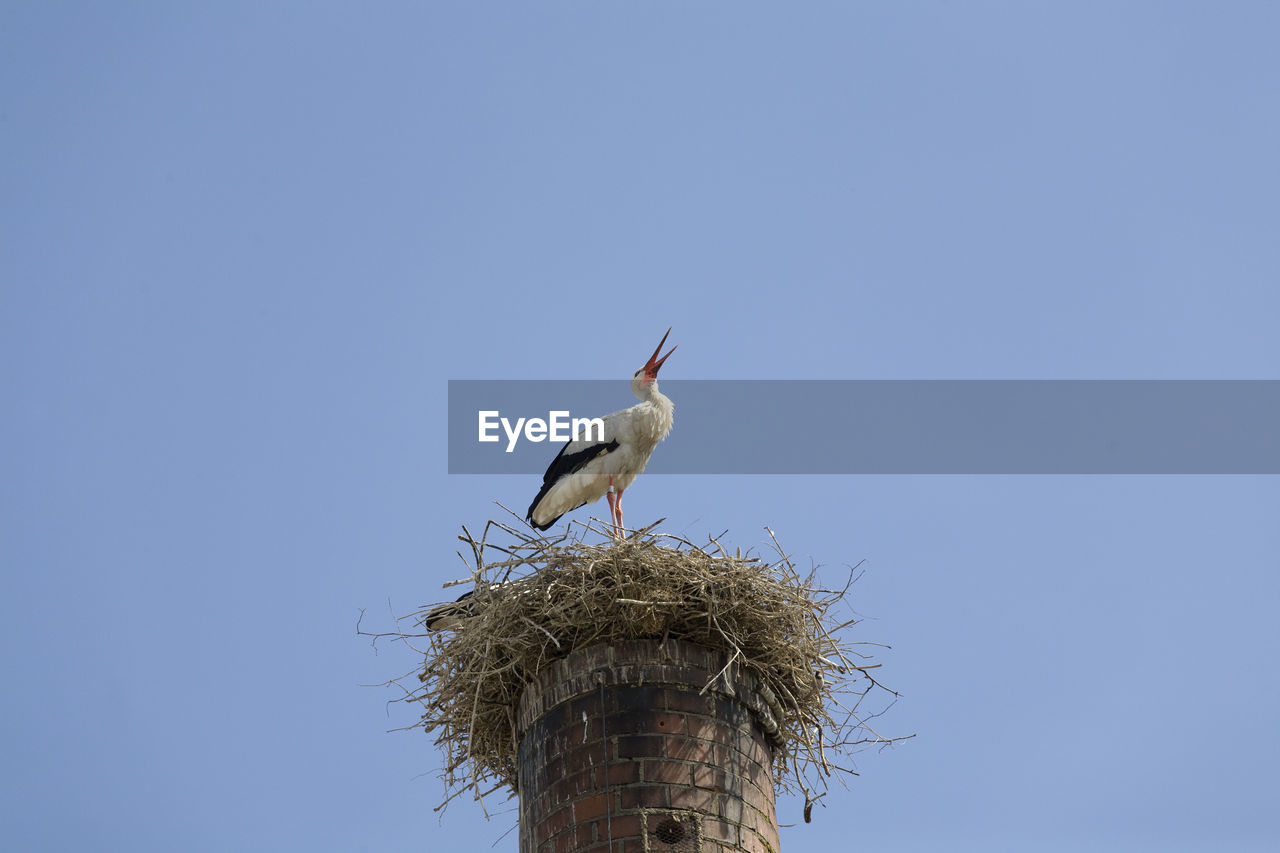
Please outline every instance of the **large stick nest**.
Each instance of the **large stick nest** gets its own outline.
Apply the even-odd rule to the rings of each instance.
[[[549,540],[491,521],[479,541],[465,531],[471,577],[453,583],[474,583],[473,591],[459,604],[424,608],[411,616],[419,626],[445,611],[461,617],[446,630],[415,631],[411,636],[428,639],[418,685],[405,699],[422,704],[422,718],[413,726],[433,735],[445,758],[446,803],[470,789],[478,800],[500,788],[517,786],[515,713],[522,693],[542,668],[580,647],[645,638],[677,638],[727,653],[774,694],[781,712],[778,722],[783,745],[775,754],[774,777],[782,790],[803,792],[807,805],[821,796],[833,771],[855,772],[835,763],[839,755],[869,744],[891,744],[868,725],[898,695],[880,686],[870,673],[876,666],[858,647],[873,645],[842,640],[840,632],[859,621],[849,610],[843,618],[834,612],[845,600],[855,573],[852,569],[842,589],[821,588],[812,572],[803,576],[775,543],[773,560],[729,552],[714,537],[703,546],[647,528],[617,542],[589,523],[576,534]],[[877,708],[863,709],[864,699],[879,689],[883,694]],[[495,528],[508,535],[502,545],[485,540]]]

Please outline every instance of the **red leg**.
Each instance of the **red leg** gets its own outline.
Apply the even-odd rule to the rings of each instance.
[[[621,505],[622,491],[618,490],[614,504],[614,520],[617,538],[623,538],[623,514]]]
[[[618,524],[617,520],[618,516],[617,503],[620,495],[615,492],[612,477],[610,477],[608,490],[606,493],[606,498],[609,505],[614,538],[618,538]]]

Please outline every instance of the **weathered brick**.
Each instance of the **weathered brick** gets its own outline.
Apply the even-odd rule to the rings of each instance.
[[[618,839],[630,837],[640,837],[645,831],[644,821],[640,814],[619,814],[614,816],[609,820],[601,820],[596,823],[600,830],[598,837]]]
[[[722,654],[671,639],[664,650],[643,639],[616,647],[578,650],[549,665],[526,692],[518,708],[521,853],[637,853],[657,843],[650,835],[668,808],[702,815],[703,852],[763,853],[778,851],[771,770],[772,746],[752,708],[764,708],[758,696],[742,694],[743,678],[716,679],[728,659]]]
[[[676,712],[688,712],[712,716],[715,712],[715,697],[710,694],[700,694],[692,692],[670,690],[664,692],[664,705],[668,710]]]
[[[539,824],[535,836],[540,843],[546,840],[565,829],[569,826],[572,820],[572,811],[568,806],[553,813]]]
[[[558,778],[566,777],[575,770],[597,767],[606,763],[606,755],[607,745],[601,742],[596,742],[583,745],[577,745],[565,751],[563,755],[564,771],[559,777],[552,776],[552,784]]]
[[[670,735],[682,735],[687,733],[686,720],[684,714],[665,712],[653,712],[651,716],[651,725],[649,730],[654,733],[658,733]]]
[[[604,837],[596,835],[596,828],[601,823],[598,819],[597,821],[579,823],[572,828],[573,835],[575,842],[575,850],[579,850],[588,846],[594,842],[599,837]]]
[[[770,853],[777,850],[777,835],[776,830],[769,834],[763,833],[756,829],[743,829],[742,838],[740,843],[741,849],[750,853]]]
[[[605,690],[605,707],[607,713],[616,713],[624,711],[641,710],[647,711],[655,709],[661,701],[666,692],[665,688],[654,685],[619,685],[610,690]]]
[[[694,811],[704,814],[717,814],[717,801],[723,796],[713,791],[687,786],[669,786],[670,807]]]
[[[710,765],[700,765],[693,768],[693,784],[698,787],[707,788],[724,793],[727,789],[728,775],[725,770],[719,767]]]
[[[551,846],[553,853],[573,853],[580,848],[573,830],[567,830],[554,837],[551,842]]]
[[[656,713],[665,715],[666,712],[655,712],[647,708],[622,711],[609,718],[609,735],[648,734],[661,733],[662,729],[657,726],[655,718]]]
[[[696,765],[680,761],[650,759],[643,762],[642,775],[645,783],[668,783],[686,785],[691,783],[691,771]]]
[[[675,786],[635,784],[619,789],[619,804],[622,809],[651,808],[665,808],[671,805],[670,796]]]
[[[667,758],[676,758],[687,761],[712,763],[722,765],[726,763],[727,751],[718,750],[714,742],[683,736],[665,736],[665,753]]]
[[[739,735],[738,731],[731,725],[721,720],[710,717],[698,715],[687,715],[687,734],[691,737],[718,742],[736,742]]]
[[[559,804],[572,801],[583,795],[596,790],[601,786],[597,785],[595,777],[595,767],[585,767],[579,771],[572,773],[553,783],[550,787],[553,802]]]
[[[735,798],[720,798],[715,801],[715,812],[718,816],[727,821],[732,823],[739,824],[742,822],[745,806],[741,799]]]
[[[640,777],[640,770],[642,762],[638,760],[620,760],[609,764],[607,771],[607,783],[611,786],[619,786],[638,781]]]
[[[739,825],[717,818],[707,818],[702,821],[703,834],[710,840],[722,841],[728,844],[737,844],[739,840]]]
[[[582,798],[572,804],[573,816],[574,821],[581,823],[605,815],[608,810],[608,798],[603,792]]]
[[[753,721],[749,710],[735,700],[717,695],[714,699],[714,711],[712,716],[734,727],[746,727],[751,725]]]
[[[614,739],[612,757],[623,759],[662,757],[665,753],[663,738],[659,736],[643,735],[624,735]]]

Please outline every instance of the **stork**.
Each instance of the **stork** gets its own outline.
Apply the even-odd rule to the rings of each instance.
[[[479,590],[472,590],[462,594],[453,602],[433,606],[426,613],[421,624],[429,631],[456,631],[465,625],[467,620],[475,617],[477,613],[475,593]],[[509,581],[498,581],[498,582],[486,584],[485,588],[492,590],[506,585]],[[485,602],[481,602],[482,609]]]
[[[474,616],[473,603],[471,599],[474,591],[468,591],[457,598],[455,602],[434,606],[426,614],[422,623],[426,629],[431,631],[456,630],[464,624],[465,620]]]
[[[613,412],[603,418],[603,434],[588,441],[585,432],[566,443],[546,470],[541,488],[528,509],[527,520],[538,530],[547,530],[564,514],[606,496],[610,508],[613,536],[621,539],[623,528],[621,500],[624,491],[644,469],[655,446],[666,437],[672,428],[674,407],[672,401],[658,390],[657,372],[676,347],[660,358],[659,354],[670,332],[669,328],[650,358],[631,378],[631,391],[641,402],[629,408]]]

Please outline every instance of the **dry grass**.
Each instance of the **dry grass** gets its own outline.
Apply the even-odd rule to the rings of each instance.
[[[771,560],[727,551],[715,538],[703,546],[646,528],[617,543],[590,523],[571,536],[547,539],[492,521],[478,540],[463,528],[471,577],[453,583],[474,584],[469,617],[453,630],[398,633],[399,639],[425,641],[423,666],[404,700],[420,703],[423,716],[414,726],[433,736],[445,757],[446,798],[439,808],[469,789],[478,800],[502,787],[516,788],[515,712],[522,692],[543,666],[579,647],[644,638],[678,638],[725,652],[761,681],[778,700],[783,747],[776,752],[774,776],[781,789],[804,793],[807,805],[821,796],[833,774],[855,772],[836,763],[841,756],[866,745],[892,743],[868,725],[897,696],[874,680],[864,644],[841,639],[841,632],[859,620],[835,615],[855,577],[852,568],[842,589],[821,588],[812,572],[802,576],[775,542]],[[431,607],[407,617],[421,627]],[[877,708],[862,707],[877,692]],[[487,541],[497,530],[501,543]]]

